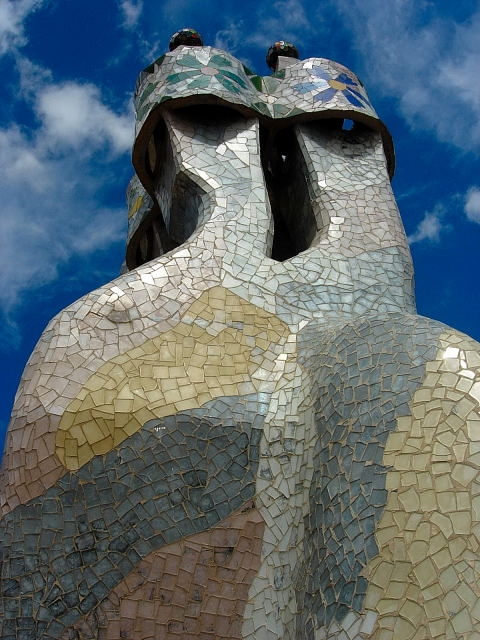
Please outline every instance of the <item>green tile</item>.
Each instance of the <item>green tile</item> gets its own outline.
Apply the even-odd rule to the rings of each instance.
[[[263,90],[263,84],[262,79],[259,75],[254,75],[250,77],[249,78],[256,90],[262,92]]]
[[[177,84],[177,83],[188,79],[197,76],[199,72],[196,70],[185,71],[179,72],[169,75],[166,79],[169,84]]]
[[[243,88],[247,88],[247,85],[243,79],[239,76],[227,70],[222,70],[221,75],[227,77],[241,85]]]
[[[149,83],[145,89],[142,93],[138,100],[139,107],[154,90],[156,86],[156,83]]]
[[[176,59],[176,64],[181,66],[194,68],[199,69],[204,66],[196,57],[191,54],[186,54]]]
[[[194,79],[189,83],[188,88],[191,89],[204,89],[209,86],[211,77],[213,77],[201,74]]]
[[[209,62],[210,65],[220,67],[226,67],[224,66],[230,67],[232,66],[232,62],[226,57],[222,56],[218,54],[214,54],[211,58]]]

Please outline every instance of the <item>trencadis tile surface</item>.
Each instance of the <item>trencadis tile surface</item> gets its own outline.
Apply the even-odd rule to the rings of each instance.
[[[49,323],[31,356],[20,385],[8,431],[0,484],[1,524],[0,636],[4,640],[236,639],[253,640],[474,640],[480,627],[480,345],[451,328],[416,315],[411,258],[390,182],[395,162],[390,134],[375,112],[360,80],[348,68],[323,58],[300,60],[293,44],[278,42],[268,51],[273,75],[261,78],[228,53],[202,44],[200,34],[191,29],[175,33],[168,52],[140,73],[135,95],[137,133],[133,153],[135,174],[129,186],[127,252],[122,275],[69,306]]]

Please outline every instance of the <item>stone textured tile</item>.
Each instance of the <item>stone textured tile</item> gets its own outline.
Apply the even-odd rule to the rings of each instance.
[[[479,571],[480,345],[437,322],[416,316],[411,258],[390,182],[394,161],[391,139],[357,77],[340,64],[320,58],[301,60],[280,56],[273,76],[260,78],[229,54],[208,46],[188,46],[188,40],[141,72],[135,95],[137,134],[133,152],[135,174],[127,193],[129,226],[125,264],[119,277],[69,306],[48,324],[25,369],[9,425],[0,486],[1,527],[0,636],[5,640],[116,640],[241,638],[245,640],[458,640],[474,640],[480,624]]]

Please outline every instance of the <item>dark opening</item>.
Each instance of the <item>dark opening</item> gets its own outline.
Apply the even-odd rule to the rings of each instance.
[[[273,131],[261,124],[260,129],[261,161],[273,218],[274,232],[271,259],[283,261],[293,257],[310,247],[319,229],[312,206],[312,198],[308,185],[308,171],[293,128]],[[152,181],[165,195],[166,211],[158,212],[143,227],[135,251],[136,267],[182,244],[195,232],[205,204],[205,191],[188,176],[181,173],[175,176],[175,167],[171,146],[164,121],[160,120],[146,152],[145,164]],[[177,114],[194,121],[197,128],[204,135],[207,142],[218,143],[218,127],[226,128],[242,117],[233,109],[217,105],[189,106],[178,110]],[[315,121],[315,125],[345,135],[345,143],[355,144],[357,137],[367,127],[349,119],[334,118]],[[158,204],[163,207],[161,196]],[[212,136],[208,134],[212,127]]]
[[[135,249],[135,265],[128,264],[129,268],[133,268],[141,265],[161,255],[164,251],[161,239],[161,218],[157,209],[157,214],[150,217],[143,226]]]
[[[168,230],[171,239],[176,247],[186,241],[195,231],[204,206],[202,197],[205,192],[187,175],[180,173],[176,178],[173,188],[172,195],[172,202],[169,219]]]
[[[274,234],[271,258],[275,260],[283,261],[296,255],[309,247],[316,233],[316,223],[309,196],[303,157],[295,137],[293,129],[288,129],[274,133],[261,127],[260,136],[263,169],[274,222]]]

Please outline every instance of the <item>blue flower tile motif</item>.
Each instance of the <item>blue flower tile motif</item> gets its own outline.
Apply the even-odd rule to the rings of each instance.
[[[325,69],[320,66],[313,66],[310,71],[311,77],[309,81],[298,83],[291,87],[298,93],[303,94],[315,92],[313,96],[314,102],[328,102],[340,92],[353,106],[363,108],[371,108],[369,101],[361,89],[359,84],[346,74],[341,73],[334,77]]]

